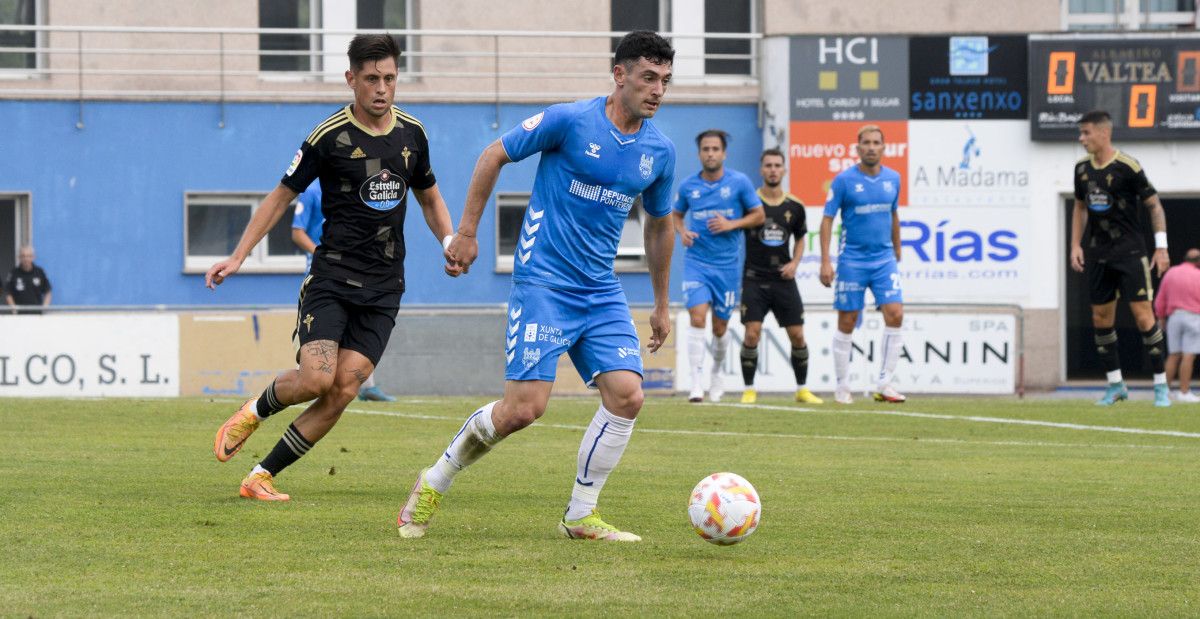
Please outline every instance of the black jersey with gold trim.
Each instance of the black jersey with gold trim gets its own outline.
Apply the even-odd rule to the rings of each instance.
[[[409,189],[424,190],[437,183],[430,164],[428,141],[423,125],[413,117],[396,107],[392,108],[391,126],[386,131],[376,132],[358,122],[349,104],[321,122],[302,144],[280,183],[300,193],[315,179],[319,179],[322,192],[322,209],[325,219],[320,244],[314,254],[311,271],[315,275],[333,278],[356,286],[384,290],[404,290],[403,262],[405,255],[403,228]]]
[[[1155,195],[1156,191],[1147,178],[1140,164],[1131,156],[1116,150],[1113,158],[1105,164],[1098,163],[1093,156],[1085,157],[1076,163],[1074,175],[1074,191],[1076,199],[1082,201],[1087,209],[1087,221],[1082,242],[1085,253],[1090,259],[1099,260],[1146,254],[1139,209],[1141,202]]]
[[[763,203],[765,220],[762,226],[746,230],[746,253],[744,277],[761,281],[782,281],[779,268],[791,260],[793,245],[796,239],[804,237],[807,233],[807,228],[805,208],[801,201],[792,194],[786,194],[782,200],[774,204],[759,191],[758,196]]]

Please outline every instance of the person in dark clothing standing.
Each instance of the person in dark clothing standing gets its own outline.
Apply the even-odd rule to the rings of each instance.
[[[11,270],[4,283],[5,299],[8,306],[50,306],[52,295],[52,288],[50,282],[43,269],[34,263],[35,252],[33,247],[28,244],[20,248],[18,265]],[[14,313],[23,314],[41,314],[41,310],[33,309],[18,309]]]

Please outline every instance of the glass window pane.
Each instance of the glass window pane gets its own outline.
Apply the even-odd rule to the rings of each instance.
[[[624,32],[642,29],[656,31],[660,31],[660,0],[611,0],[610,6],[612,31]],[[611,43],[611,51],[615,52],[619,39],[615,37]]]
[[[525,205],[502,204],[498,210],[498,223],[497,256],[512,256],[516,249],[526,209]]]
[[[1195,0],[1140,0],[1140,8],[1143,13],[1148,12],[1195,12]]]
[[[202,202],[188,204],[187,252],[189,256],[228,256],[233,252],[251,216],[251,206],[247,204],[234,205],[228,204],[206,204]]]
[[[311,17],[312,13],[310,0],[259,0],[259,28],[312,28]],[[306,34],[259,34],[259,49],[263,51],[311,51],[312,36]],[[311,55],[260,55],[260,71],[311,71]]]
[[[357,28],[367,30],[403,30],[408,29],[407,8],[408,0],[357,0]],[[393,36],[401,51],[402,55],[398,62],[398,70],[407,70],[407,60],[403,55],[407,51],[407,36]]]
[[[705,0],[705,23],[707,33],[751,33],[751,9],[750,0]],[[706,57],[713,54],[729,54],[750,55],[752,42],[747,39],[705,39],[705,74],[749,75],[751,71],[751,59],[715,59]]]
[[[291,237],[291,224],[294,214],[295,202],[285,210],[284,214],[268,233],[267,238],[267,250],[268,256],[288,256],[303,255],[303,251],[295,244]]]
[[[16,264],[16,258],[18,254],[18,228],[17,205],[16,200],[11,198],[0,198],[0,279],[7,277],[7,275]]]
[[[624,224],[618,246],[618,254],[626,254],[639,255],[643,252],[644,239],[640,215],[642,211],[641,196],[638,196]]]
[[[1116,11],[1116,4],[1117,0],[1070,0],[1068,7],[1070,13],[1074,14],[1103,13],[1110,14]]]
[[[35,4],[37,0],[0,0],[0,24],[9,25],[36,24]],[[32,52],[6,52],[0,54],[0,69],[31,69],[36,68],[36,54]],[[36,48],[36,35],[34,31],[1,31],[0,36],[0,47]]]

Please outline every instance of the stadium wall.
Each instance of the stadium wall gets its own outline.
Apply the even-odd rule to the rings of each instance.
[[[174,305],[289,304],[295,301],[301,273],[238,275],[214,293],[203,288],[201,275],[183,273],[184,194],[191,191],[268,193],[276,184],[305,135],[339,106],[327,104],[226,104],[221,128],[222,109],[213,103],[87,102],[82,107],[82,128],[76,127],[81,111],[78,103],[47,101],[0,101],[0,114],[9,120],[0,142],[0,193],[29,194],[32,207],[32,237],[41,263],[53,282],[56,305]],[[542,109],[540,105],[506,104],[500,108],[500,129],[493,129],[494,105],[434,104],[403,106],[406,110],[421,119],[428,131],[439,187],[456,222],[460,218],[468,180],[479,152],[501,133]],[[510,275],[495,272],[494,204],[490,205],[481,224],[480,259],[467,281],[448,283],[440,265],[440,251],[412,200],[404,231],[408,243],[406,304],[500,304],[507,299]],[[727,165],[754,175],[762,145],[755,105],[677,105],[665,107],[654,121],[677,144],[677,181],[699,170],[693,139],[700,130],[717,126],[733,134]],[[496,187],[499,192],[528,192],[532,186],[537,158],[507,166]],[[632,303],[651,303],[652,293],[647,273],[624,273],[620,276]],[[681,261],[675,260],[673,282],[681,278]],[[676,288],[671,300],[682,300]]]

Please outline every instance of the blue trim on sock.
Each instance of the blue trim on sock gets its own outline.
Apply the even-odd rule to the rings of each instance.
[[[590,461],[592,457],[600,439],[605,432],[610,422],[605,422],[602,427],[596,438],[585,462],[585,466],[583,476],[584,478],[588,477],[588,472],[590,465]],[[582,485],[588,486],[592,485],[592,482],[583,482],[578,479],[576,481]]]

